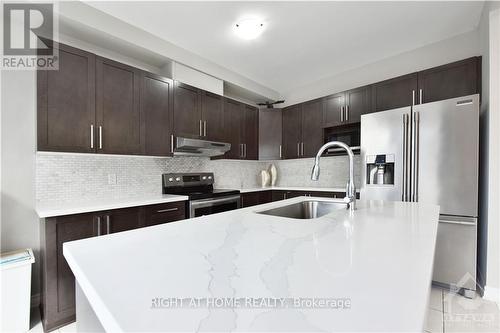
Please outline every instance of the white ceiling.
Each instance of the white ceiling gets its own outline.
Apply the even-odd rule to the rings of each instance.
[[[318,80],[469,31],[477,27],[484,2],[291,2],[130,2],[89,2],[91,6],[227,68],[281,93],[312,83]],[[239,20],[248,17],[258,17],[263,19],[266,29],[260,37],[251,41],[241,40],[234,34],[233,25]]]

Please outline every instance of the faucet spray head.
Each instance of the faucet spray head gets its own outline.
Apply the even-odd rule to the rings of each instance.
[[[315,163],[312,170],[311,175],[311,180],[317,181],[319,178],[320,172],[320,168],[319,163]]]

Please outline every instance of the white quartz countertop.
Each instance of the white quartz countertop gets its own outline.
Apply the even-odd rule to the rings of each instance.
[[[336,188],[314,187],[301,187],[279,186],[273,186],[271,187],[266,187],[246,188],[240,189],[240,193],[245,193],[261,191],[275,190],[288,191],[307,191],[330,192],[345,192],[346,188]],[[359,192],[359,190],[356,191]]]
[[[41,203],[37,204],[36,211],[39,217],[43,218],[67,215],[115,209],[165,203],[189,200],[187,196],[177,195],[160,195],[117,198],[101,198],[93,200],[76,201],[68,202],[63,201],[59,202]]]
[[[312,199],[299,197],[282,201],[130,231],[64,243],[63,253],[82,290],[106,331],[183,331],[358,331],[422,332],[430,288],[439,212],[439,206],[414,203],[371,201],[358,201],[358,209],[352,213],[343,209],[312,220],[289,219],[255,213],[262,210]],[[217,308],[220,300],[226,301],[226,308]],[[344,302],[344,308],[335,308],[334,302]],[[286,306],[279,308],[281,299]]]

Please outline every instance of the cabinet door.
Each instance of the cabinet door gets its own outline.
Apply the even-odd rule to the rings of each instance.
[[[144,149],[144,118],[140,106],[140,90],[141,72],[137,69],[105,58],[97,57],[96,64],[96,114],[98,126],[97,135],[97,151],[104,153],[129,154],[141,154]]]
[[[59,70],[50,71],[42,70],[37,72],[37,132],[38,150],[73,152],[95,152],[96,143],[95,132],[95,55],[59,43]]]
[[[202,91],[201,96],[202,119],[203,123],[203,132],[202,130],[203,138],[212,141],[224,141],[224,122],[223,97],[206,91]]]
[[[154,74],[144,72],[142,75],[141,98],[141,110],[145,120],[145,152],[147,155],[166,156],[171,155],[173,147],[171,138],[172,130],[172,120],[173,94],[173,84],[172,80],[158,76]]]
[[[478,56],[471,58],[430,69],[422,71],[418,73],[418,84],[419,92],[422,96],[419,95],[419,101],[422,100],[422,103],[426,103],[480,93],[479,72],[480,64]]]
[[[44,223],[44,229],[41,234],[41,242],[43,259],[42,262],[42,319],[45,330],[50,330],[75,320],[75,280],[72,272],[63,255],[63,243],[76,240],[92,237],[97,235],[97,225],[93,214],[78,214],[76,215],[64,216],[46,219]]]
[[[149,226],[161,224],[185,219],[185,208],[186,202],[182,201],[180,202],[169,203],[163,204],[151,205],[143,207],[144,211],[144,226]]]
[[[384,81],[374,84],[372,90],[372,108],[373,112],[383,111],[412,105],[412,103],[417,102],[417,73],[413,73]],[[413,100],[413,94],[415,94],[415,100]]]
[[[283,145],[282,154],[284,159],[300,158],[300,144],[302,137],[301,129],[302,127],[302,106],[299,104],[283,109],[283,129],[282,127],[283,135]]]
[[[359,123],[361,120],[361,115],[371,113],[371,106],[370,95],[371,87],[369,86],[359,88],[355,89],[345,92],[346,102],[346,110],[345,117],[347,123]]]
[[[226,138],[225,141],[231,143],[231,149],[225,155],[226,158],[234,159],[238,159],[243,157],[243,150],[241,146],[241,140],[242,134],[241,125],[244,119],[244,108],[243,104],[229,99],[225,99],[224,110],[224,118]]]
[[[104,233],[108,234],[118,232],[130,230],[135,229],[140,227],[140,207],[133,207],[131,208],[127,208],[114,210],[107,213],[103,215],[103,222]]]
[[[324,110],[324,117],[323,119],[324,127],[330,127],[339,125],[343,124],[344,119],[342,113],[343,113],[343,109],[345,105],[345,93],[338,93],[323,98]]]
[[[316,100],[302,104],[302,136],[301,157],[311,157],[315,156],[317,152],[324,142],[322,122],[323,124],[323,107],[322,100]]]
[[[192,138],[200,138],[202,135],[202,130],[201,99],[200,95],[201,91],[197,88],[176,81],[174,88],[174,113],[173,117],[174,129],[174,135]]]
[[[258,134],[259,118],[258,109],[251,106],[245,105],[244,110],[245,115],[244,116],[243,123],[241,126],[243,129],[242,133],[243,135],[242,143],[244,144],[243,153],[244,159],[253,160],[258,160]]]
[[[251,192],[247,193],[242,193],[241,196],[241,204],[242,208],[250,207],[252,206],[259,205],[260,203],[260,192]]]
[[[272,202],[278,201],[286,199],[286,191],[277,190],[273,190],[271,193],[271,198]]]

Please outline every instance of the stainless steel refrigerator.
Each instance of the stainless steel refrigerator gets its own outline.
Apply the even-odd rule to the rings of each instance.
[[[472,95],[458,98],[406,107],[361,116],[361,144],[362,176],[361,199],[373,199],[430,203],[440,205],[440,217],[436,247],[433,278],[434,282],[462,289],[465,296],[471,296],[476,288],[476,265],[478,201],[479,121],[479,95]]]

